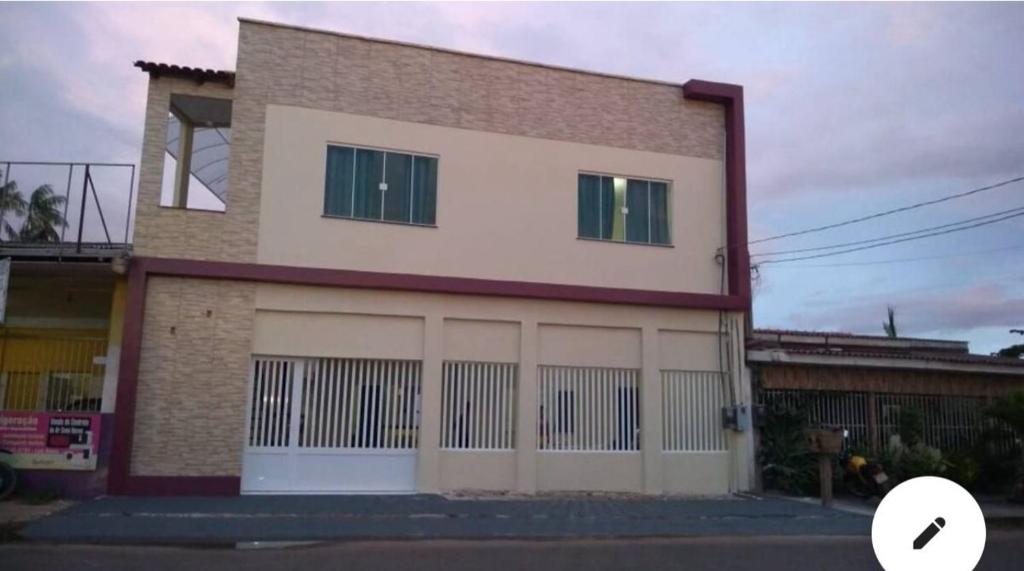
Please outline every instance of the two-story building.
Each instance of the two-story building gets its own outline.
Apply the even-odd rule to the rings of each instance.
[[[750,299],[746,229],[743,104],[741,87],[695,80],[676,85],[242,19],[235,72],[137,62],[150,78],[136,222],[120,361],[110,493],[128,494],[413,492],[473,489],[526,492],[587,490],[711,494],[749,489],[753,478],[752,442],[745,418],[751,398],[742,352]],[[739,410],[736,428],[722,420]]]

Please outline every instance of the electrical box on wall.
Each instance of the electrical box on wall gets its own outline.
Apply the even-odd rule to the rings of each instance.
[[[745,432],[751,428],[751,405],[743,404],[736,405],[723,407],[722,414],[723,428],[730,429],[739,432]]]

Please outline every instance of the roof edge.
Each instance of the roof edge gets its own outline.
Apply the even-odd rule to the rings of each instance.
[[[764,365],[809,365],[831,367],[879,368],[898,370],[919,370],[949,372],[982,373],[1024,377],[1024,366],[1018,365],[1011,360],[1005,361],[950,361],[938,359],[848,355],[806,354],[789,352],[784,349],[753,349],[746,352],[746,362]]]
[[[762,340],[776,340],[780,337],[793,338],[793,341],[815,338],[829,339],[838,342],[845,340],[855,341],[859,340],[870,341],[882,344],[890,344],[913,343],[917,342],[959,347],[968,345],[969,341],[914,337],[890,337],[878,335],[859,334],[837,331],[812,331],[763,328],[753,328],[751,338]]]
[[[149,74],[151,78],[156,79],[163,76],[190,79],[200,84],[205,83],[219,83],[233,88],[235,83],[235,71],[198,68],[157,62],[138,60],[132,65]]]

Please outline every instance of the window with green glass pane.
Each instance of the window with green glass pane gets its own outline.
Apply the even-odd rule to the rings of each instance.
[[[328,216],[427,225],[434,225],[436,218],[437,158],[410,154],[333,145],[327,147],[324,214]]]
[[[578,236],[582,238],[635,243],[658,244],[670,244],[669,183],[659,181],[580,173],[578,177]]]

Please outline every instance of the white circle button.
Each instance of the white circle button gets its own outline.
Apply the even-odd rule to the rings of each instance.
[[[978,563],[984,550],[986,539],[986,529],[983,513],[972,495],[953,481],[937,477],[919,477],[901,483],[886,495],[876,510],[872,524],[872,545],[878,561],[886,571],[915,571],[925,569],[932,571],[971,571]]]

